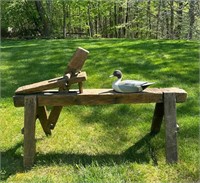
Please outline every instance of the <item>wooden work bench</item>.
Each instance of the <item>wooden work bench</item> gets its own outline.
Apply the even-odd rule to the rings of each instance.
[[[44,92],[29,94],[16,94],[13,96],[14,102],[15,107],[24,107],[24,157],[23,162],[25,168],[29,168],[33,165],[36,152],[35,127],[35,122],[38,117],[44,130],[47,135],[51,133],[51,127],[49,123],[46,107],[47,106],[61,107],[71,105],[90,105],[113,104],[130,104],[151,103],[155,103],[155,108],[152,120],[151,131],[152,134],[158,133],[160,129],[163,118],[164,117],[165,124],[166,142],[166,162],[171,163],[177,162],[178,158],[177,147],[177,134],[176,111],[176,103],[186,102],[187,94],[183,89],[175,88],[148,88],[142,92],[138,93],[117,93],[110,89],[84,89],[82,93],[78,92],[44,91]]]

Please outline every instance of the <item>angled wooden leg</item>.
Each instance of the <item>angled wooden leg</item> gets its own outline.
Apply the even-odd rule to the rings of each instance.
[[[151,134],[154,135],[152,134],[157,134],[160,130],[164,114],[164,104],[162,103],[156,103],[153,117],[151,129]]]
[[[49,125],[50,129],[54,129],[55,126],[59,117],[61,111],[63,107],[61,106],[54,106],[51,111],[48,119],[48,127]]]
[[[38,106],[37,109],[37,116],[40,121],[41,125],[43,129],[43,130],[47,136],[50,135],[51,135],[51,131],[48,124],[47,114],[46,107],[44,106]]]
[[[52,129],[52,130],[54,129],[59,117],[63,107],[61,106],[54,106],[51,111],[48,119],[48,128]],[[64,86],[59,88],[59,91],[64,91],[68,92],[71,85],[69,84],[68,84]],[[68,77],[70,78],[72,73],[68,73]]]
[[[175,163],[178,161],[177,142],[177,133],[176,114],[176,100],[175,93],[164,93],[164,115],[165,123],[166,141],[166,161],[169,163]]]
[[[24,168],[27,169],[32,167],[34,163],[34,158],[36,150],[35,130],[35,124],[37,112],[37,99],[36,95],[32,95],[28,96],[25,96],[24,103],[24,156],[23,160]]]

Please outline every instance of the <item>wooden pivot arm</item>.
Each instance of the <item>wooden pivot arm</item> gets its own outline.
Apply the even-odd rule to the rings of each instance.
[[[15,94],[28,94],[41,92],[45,90],[57,88],[64,86],[70,78],[71,76],[71,74],[68,74],[64,75],[64,76],[51,79],[35,83],[23,86],[18,88],[15,92]]]
[[[86,72],[81,72],[76,76],[72,76],[71,78],[71,73],[69,73],[63,76],[64,77],[59,77],[48,80],[43,81],[36,83],[35,83],[28,85],[23,86],[18,88],[15,92],[15,94],[27,94],[43,92],[45,90],[47,90],[57,88],[64,88],[67,83],[71,85],[72,84],[82,82],[86,80],[87,78]]]
[[[89,53],[90,52],[80,47],[78,47],[76,51],[72,57],[64,73],[64,75],[68,73],[70,73],[74,76],[81,71],[82,68]],[[48,120],[48,123],[51,129],[54,129],[55,126],[59,117],[60,113],[62,109],[62,106],[56,106],[54,107],[53,107]],[[81,93],[83,92],[82,83],[83,80],[77,80],[78,78],[76,77],[72,77],[71,80],[68,81],[68,86],[69,87],[65,88],[60,87],[59,90],[65,90],[65,89],[69,90],[71,84],[75,83],[79,83],[79,93]]]
[[[18,88],[15,92],[15,94],[28,94],[41,92],[45,90],[56,88],[60,87],[65,85],[66,81],[66,78],[64,77],[57,77],[59,78],[54,78],[52,79],[39,82],[23,86]]]

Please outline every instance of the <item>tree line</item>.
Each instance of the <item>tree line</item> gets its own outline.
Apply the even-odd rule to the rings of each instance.
[[[99,0],[33,0],[14,0],[10,1],[1,1],[1,37],[11,37],[32,38],[36,37],[55,38],[78,37],[92,37],[115,38],[157,39],[197,39],[200,32],[200,0],[111,0],[107,1]]]

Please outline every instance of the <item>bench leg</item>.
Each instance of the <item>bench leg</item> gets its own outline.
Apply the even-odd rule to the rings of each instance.
[[[156,103],[153,117],[151,129],[151,134],[154,135],[158,133],[159,133],[161,126],[164,114],[164,104],[162,103]]]
[[[177,142],[177,133],[176,114],[176,100],[175,93],[164,93],[164,114],[165,124],[166,142],[166,161],[169,163],[175,163],[178,161]]]
[[[48,124],[49,128],[53,130],[57,122],[60,115],[61,111],[63,107],[61,106],[54,106],[51,111],[48,119]]]
[[[27,169],[31,168],[33,166],[35,153],[36,152],[36,148],[35,131],[35,126],[37,111],[37,100],[36,96],[32,95],[33,96],[25,96],[24,109],[24,156],[23,160],[24,168]]]
[[[45,132],[46,136],[51,135],[51,131],[49,126],[48,124],[47,111],[45,106],[41,106],[39,107],[38,105],[37,112],[37,116],[40,121],[42,127],[44,132]]]

